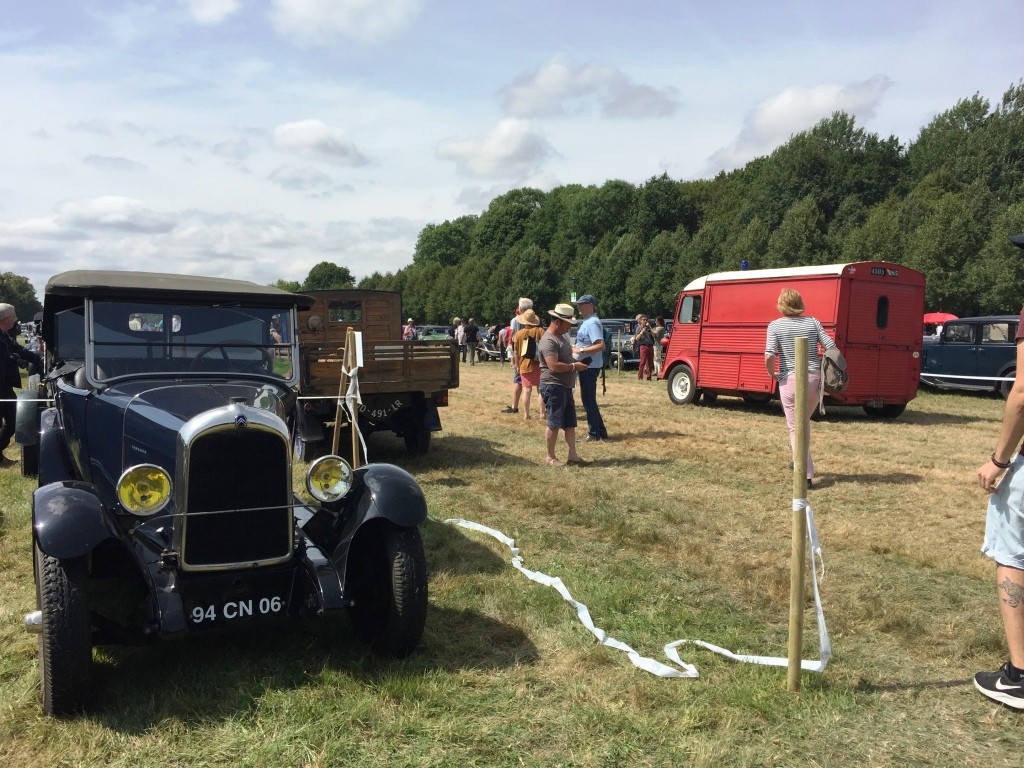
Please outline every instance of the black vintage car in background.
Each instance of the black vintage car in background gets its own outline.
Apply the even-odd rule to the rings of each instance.
[[[136,272],[78,271],[53,276],[46,288],[42,334],[47,349],[42,389],[22,394],[18,404],[17,442],[21,445],[23,473],[39,475],[32,508],[37,609],[25,617],[26,628],[39,634],[43,709],[60,716],[89,705],[93,645],[145,643],[215,631],[254,627],[287,618],[348,612],[356,635],[382,654],[401,657],[412,652],[422,636],[427,608],[427,575],[418,525],[427,517],[426,502],[414,478],[397,466],[373,464],[353,470],[341,456],[324,456],[309,466],[304,479],[310,502],[294,494],[290,426],[298,381],[296,311],[312,304],[310,298],[243,281]]]

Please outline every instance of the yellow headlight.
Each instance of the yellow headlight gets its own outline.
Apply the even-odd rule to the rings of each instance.
[[[156,465],[144,464],[129,468],[123,473],[117,484],[117,492],[118,500],[125,509],[136,515],[150,515],[159,511],[170,501],[172,482],[166,471]]]
[[[306,476],[306,486],[311,495],[316,499],[322,502],[329,502],[336,501],[344,497],[351,487],[353,479],[352,467],[343,459],[332,454],[318,459],[310,466]]]

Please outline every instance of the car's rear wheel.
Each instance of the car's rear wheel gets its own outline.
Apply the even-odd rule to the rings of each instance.
[[[417,527],[401,527],[387,521],[380,521],[361,532],[354,543],[347,562],[345,592],[352,601],[349,612],[355,634],[377,654],[398,658],[408,656],[418,645],[424,629],[428,602],[427,572],[422,542]]]
[[[1000,381],[998,384],[998,391],[1003,399],[1007,399],[1014,383],[1013,381]],[[1010,369],[1001,375],[1005,378],[1015,378],[1015,369]]]
[[[771,400],[772,395],[769,393],[760,393],[746,392],[748,393],[743,393],[742,398],[746,403],[750,404],[759,405],[767,403]]]
[[[677,404],[690,404],[696,396],[697,392],[693,374],[690,368],[685,365],[680,365],[672,370],[668,380],[668,392],[671,400]]]
[[[42,616],[42,629],[39,640],[42,705],[46,714],[56,716],[68,715],[82,709],[87,705],[91,691],[92,655],[90,612],[86,587],[86,563],[84,558],[58,559],[44,554],[37,546],[35,552],[37,604]]]

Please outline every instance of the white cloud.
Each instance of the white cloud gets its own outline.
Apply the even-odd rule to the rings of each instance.
[[[339,191],[352,191],[352,186],[340,185],[336,184],[332,177],[315,168],[286,165],[274,169],[267,178],[284,189],[306,193],[314,197],[328,197]]]
[[[98,155],[89,155],[83,159],[83,162],[88,165],[105,170],[124,171],[130,171],[145,168],[142,164],[124,157],[118,157]]]
[[[439,158],[454,161],[459,172],[464,175],[482,178],[522,177],[535,171],[554,151],[548,141],[540,134],[532,131],[528,120],[506,119],[501,121],[489,135],[481,139],[447,139],[439,142],[436,153]]]
[[[563,115],[570,111],[570,106],[585,106],[589,100],[595,102],[606,117],[627,118],[666,117],[675,113],[679,105],[678,96],[674,89],[657,89],[651,86],[634,83],[626,74],[616,68],[587,64],[574,67],[567,64],[562,57],[557,57],[532,73],[525,75],[502,89],[504,108],[508,114],[518,117],[546,117]]]
[[[209,25],[216,25],[239,10],[240,6],[239,0],[178,0],[186,6],[191,16],[199,23]]]
[[[359,166],[367,164],[368,160],[347,137],[341,129],[331,127],[319,120],[312,119],[279,125],[274,132],[274,141],[276,145],[304,156],[348,166]]]
[[[769,154],[796,133],[810,129],[814,124],[838,111],[852,114],[862,123],[872,118],[884,94],[892,85],[891,79],[878,74],[868,80],[845,85],[827,84],[811,87],[789,87],[761,102],[746,116],[742,129],[734,142],[716,152],[711,158],[713,169],[734,169],[756,157]]]
[[[423,4],[422,0],[272,0],[274,24],[281,33],[300,43],[323,44],[333,41],[339,36],[366,43],[380,42],[406,26],[419,12]]]
[[[60,218],[72,226],[83,229],[117,230],[129,233],[166,233],[174,229],[175,223],[172,218],[148,208],[138,200],[119,196],[108,196],[66,203],[58,207],[57,211]]]

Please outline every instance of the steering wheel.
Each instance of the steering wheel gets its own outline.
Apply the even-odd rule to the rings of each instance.
[[[201,349],[190,362],[189,367],[190,372],[197,371],[203,358],[214,350],[220,350],[222,357],[225,362],[231,360],[227,354],[226,348],[234,345],[240,345],[249,348],[252,342],[240,339],[230,339],[217,344],[207,346]],[[261,354],[262,360],[268,372],[273,369],[273,356],[269,349],[265,347],[257,347]],[[235,362],[250,362],[248,361],[232,361]]]

